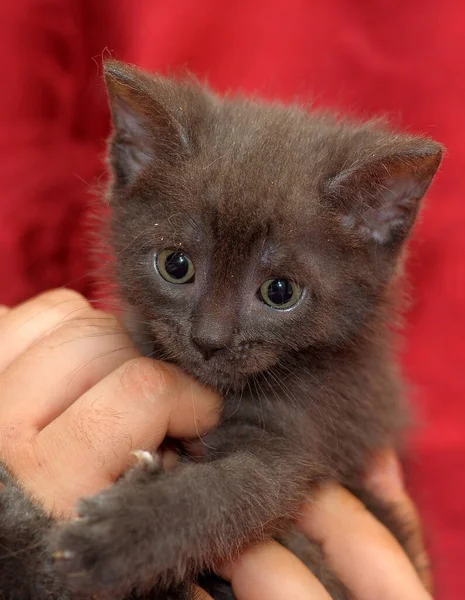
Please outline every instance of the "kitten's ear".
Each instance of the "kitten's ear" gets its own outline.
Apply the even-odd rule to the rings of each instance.
[[[342,223],[368,242],[372,240],[376,245],[394,249],[399,248],[407,238],[417,215],[421,200],[426,192],[441,162],[443,149],[440,144],[426,139],[416,138],[407,138],[403,144],[397,139],[392,150],[384,150],[381,156],[372,155],[369,159],[363,160],[334,177],[328,182],[327,191],[342,215]]]
[[[175,84],[168,80],[152,77],[138,69],[117,61],[112,60],[104,62],[104,75],[109,97],[114,129],[110,144],[110,160],[118,183],[125,184],[134,180],[140,171],[150,163],[157,160],[172,160],[187,150],[188,144],[187,135],[181,124],[171,111],[170,103],[176,103]]]

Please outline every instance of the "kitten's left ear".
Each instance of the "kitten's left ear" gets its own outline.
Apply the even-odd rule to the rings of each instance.
[[[400,145],[396,139],[396,147],[391,151],[384,151],[382,156],[373,155],[367,160],[363,160],[334,177],[328,182],[326,190],[342,216],[342,223],[368,242],[394,250],[400,247],[409,235],[420,206],[420,202],[427,190],[441,162],[443,149],[440,144],[426,139],[416,138],[406,138],[405,143]]]

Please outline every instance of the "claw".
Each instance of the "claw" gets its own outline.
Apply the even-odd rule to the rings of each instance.
[[[135,457],[138,465],[143,466],[141,465],[152,466],[158,466],[160,462],[160,459],[158,455],[154,455],[148,451],[142,450],[134,450],[130,454]]]
[[[73,517],[70,521],[74,523],[86,521],[87,517],[78,515],[78,516]]]
[[[54,560],[70,560],[74,557],[75,553],[69,550],[59,550],[54,552],[53,552],[52,556]]]

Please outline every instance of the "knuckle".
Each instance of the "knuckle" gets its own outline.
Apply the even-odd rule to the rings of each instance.
[[[162,363],[145,357],[141,357],[128,361],[124,366],[121,378],[121,384],[125,392],[129,395],[138,394],[148,398],[163,397],[170,388],[170,374]]]
[[[52,311],[57,321],[69,317],[82,311],[91,309],[90,303],[79,293],[73,290],[65,288],[61,288],[45,292],[37,298],[37,302],[41,306],[43,310]]]
[[[45,303],[52,305],[60,302],[73,301],[81,301],[84,303],[88,304],[88,302],[84,296],[80,293],[74,290],[67,288],[57,288],[43,292],[37,297]]]
[[[124,329],[122,325],[117,318],[110,314],[98,309],[94,309],[92,305],[81,295],[76,292],[69,290],[56,290],[57,294],[50,292],[51,297],[47,297],[44,301],[48,310],[52,312],[51,320],[53,320],[55,331],[59,332],[66,337],[77,334],[80,337],[87,336],[91,337],[99,334],[116,334],[123,333]]]
[[[35,434],[34,430],[23,421],[13,420],[7,421],[3,417],[0,429],[0,454],[5,463],[11,467],[19,463],[26,462],[23,460],[24,456],[29,456],[30,447]]]
[[[68,340],[69,341],[78,341],[87,338],[91,340],[100,334],[104,333],[102,326],[96,321],[92,321],[92,319],[83,318],[82,320],[71,320],[60,324],[57,335],[52,338],[50,343],[54,345],[57,341],[60,342]]]
[[[97,332],[114,333],[120,333],[125,330],[115,317],[102,311],[94,310],[91,306],[79,312],[75,317],[64,323],[66,326],[66,324],[71,328],[77,328],[81,334],[87,332],[90,334]]]
[[[24,428],[22,423],[9,422],[11,423],[1,425],[0,431],[0,438],[2,446],[15,444],[17,441],[21,441],[24,437]]]
[[[92,312],[83,314],[81,317],[61,321],[55,330],[54,334],[48,337],[46,344],[48,346],[54,347],[58,344],[70,342],[85,343],[89,345],[89,351],[95,353],[99,347],[101,351],[129,347],[132,341],[122,342],[120,336],[125,334],[124,329],[111,316],[100,317]]]

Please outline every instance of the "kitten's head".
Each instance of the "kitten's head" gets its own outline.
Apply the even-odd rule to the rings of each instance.
[[[194,81],[177,81],[151,76],[112,60],[104,66],[115,130],[110,143],[112,230],[122,296],[133,308],[158,349],[202,381],[215,387],[243,386],[252,375],[265,371],[299,351],[351,341],[377,311],[390,283],[423,197],[441,161],[441,147],[431,140],[392,134],[372,123],[362,125],[343,122],[296,108],[268,105],[236,98],[222,100]]]

